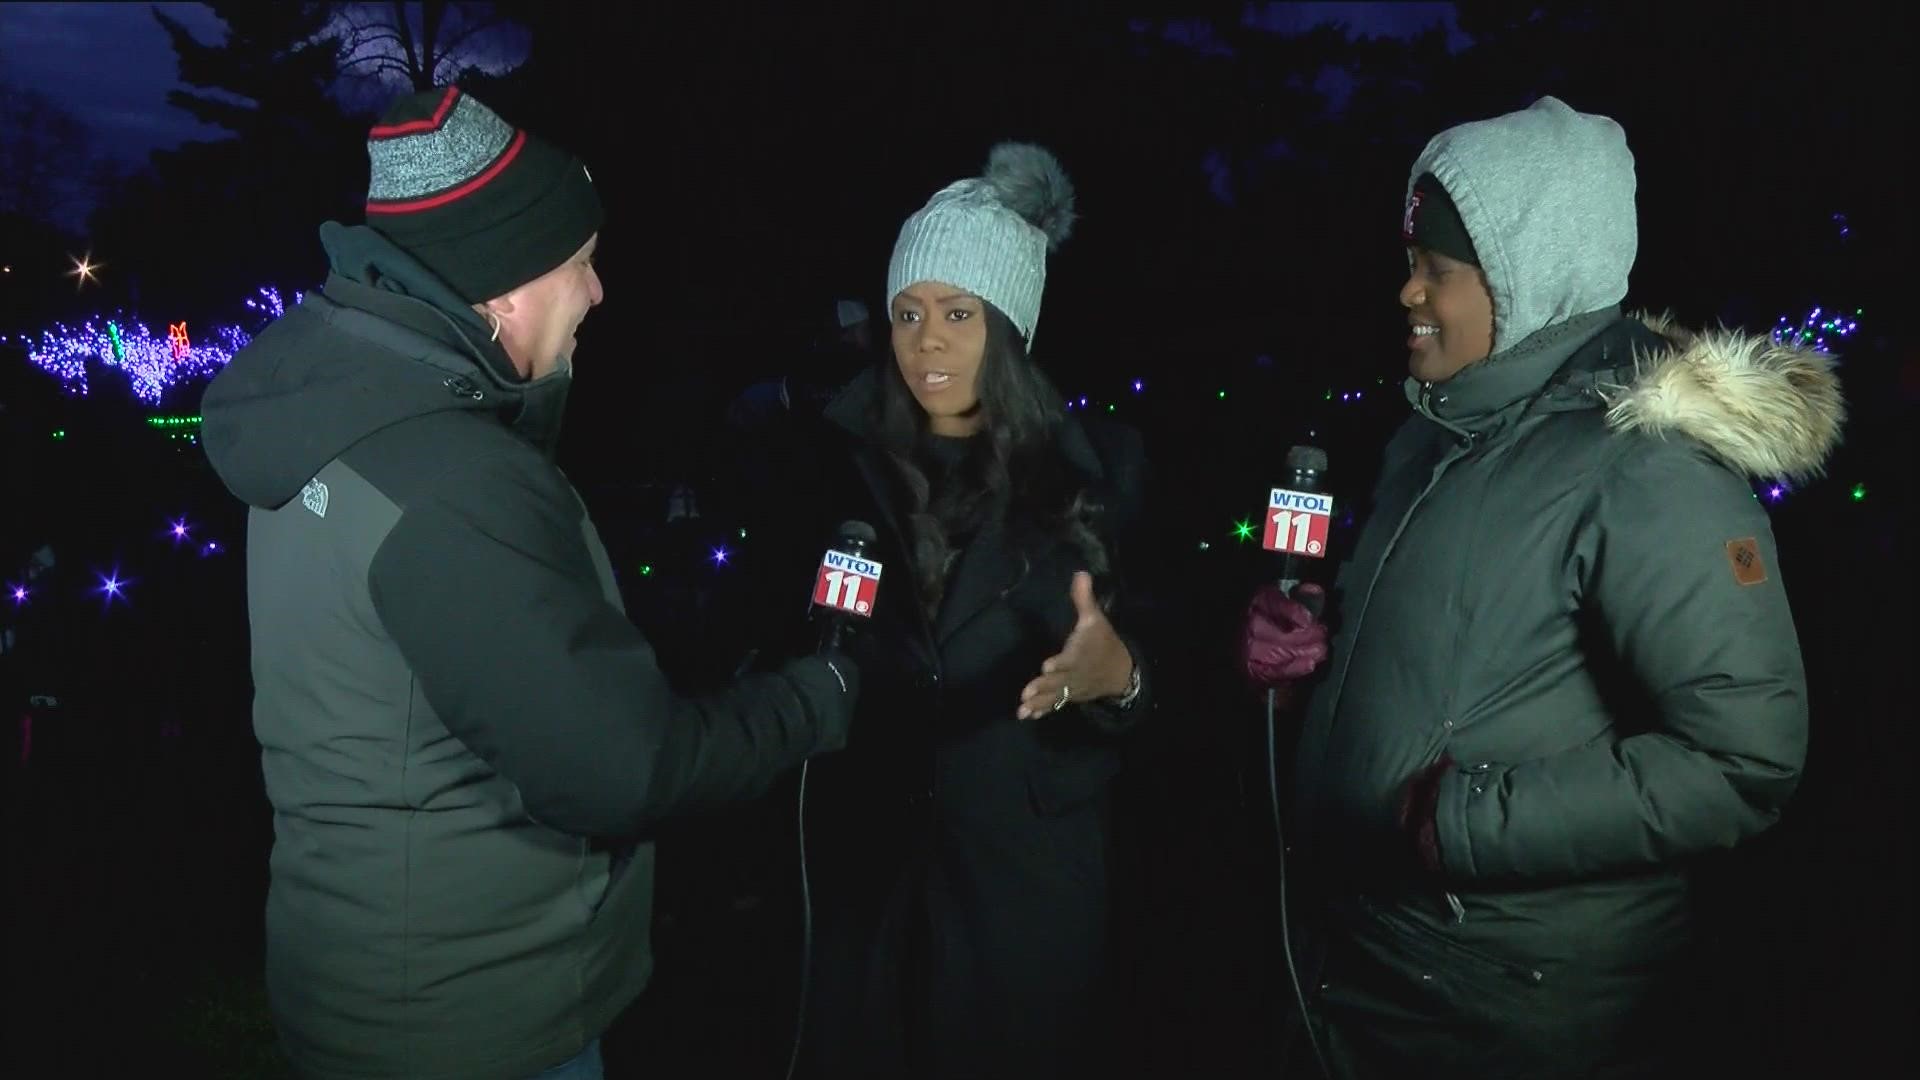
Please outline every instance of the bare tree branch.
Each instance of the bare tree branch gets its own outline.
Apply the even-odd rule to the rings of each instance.
[[[341,55],[340,69],[351,78],[363,82],[404,79],[413,90],[428,89],[467,70],[488,70],[498,65],[497,45],[488,38],[510,29],[515,21],[500,15],[488,5],[473,5],[441,0],[426,0],[418,4],[390,0],[386,3],[336,2],[326,5],[334,11],[333,30]]]
[[[386,70],[379,65],[398,63],[394,58],[386,54],[375,53],[357,56],[345,61],[341,65],[341,70],[344,74],[350,69],[359,68],[363,66],[373,66],[375,73]]]
[[[369,31],[363,36],[357,36],[351,44],[357,47],[364,47],[375,43],[388,42],[399,46],[404,50],[406,46],[399,35],[390,29],[385,29],[378,32]]]

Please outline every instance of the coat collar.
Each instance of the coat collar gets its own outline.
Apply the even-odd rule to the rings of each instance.
[[[946,643],[1021,582],[1030,568],[1019,525],[998,517],[988,522],[967,546],[950,578],[940,610],[930,627],[921,620],[936,647]],[[863,370],[829,403],[824,416],[852,439],[855,458],[889,528],[905,548],[904,509],[894,504],[890,461],[876,440],[873,419],[882,379],[891,374],[883,362]],[[1105,467],[1079,419],[1065,414],[1055,431],[1058,447],[1072,465],[1096,482],[1105,479]]]
[[[1610,307],[1572,318],[1536,333],[1512,349],[1467,368],[1445,383],[1431,384],[1409,378],[1405,383],[1408,399],[1420,413],[1449,430],[1468,435],[1489,435],[1511,421],[1521,406],[1539,396],[1558,372],[1594,338],[1622,318],[1617,307]]]

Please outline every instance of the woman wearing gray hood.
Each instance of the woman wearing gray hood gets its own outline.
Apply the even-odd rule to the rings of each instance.
[[[1830,357],[1736,332],[1694,333],[1620,311],[1637,246],[1634,163],[1620,125],[1546,97],[1525,110],[1452,128],[1433,139],[1411,169],[1402,228],[1411,272],[1399,295],[1409,320],[1410,416],[1388,445],[1359,539],[1328,600],[1334,644],[1300,730],[1293,838],[1313,894],[1320,977],[1304,973],[1317,1054],[1340,1077],[1603,1077],[1664,1075],[1688,1026],[1689,860],[1748,840],[1774,823],[1797,785],[1809,720],[1803,666],[1771,530],[1747,478],[1814,477],[1838,439],[1844,409]]]

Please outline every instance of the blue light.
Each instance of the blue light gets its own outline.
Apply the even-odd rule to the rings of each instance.
[[[110,573],[97,575],[102,583],[98,591],[104,598],[109,608],[116,599],[127,600],[125,589],[131,583],[130,579],[123,579],[117,569]]]
[[[711,557],[716,566],[723,566],[728,562],[729,556],[727,549],[723,546],[714,549]]]

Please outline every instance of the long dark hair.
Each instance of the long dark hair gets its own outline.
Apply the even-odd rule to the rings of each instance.
[[[1064,400],[1029,357],[1024,338],[1001,311],[985,302],[986,342],[976,382],[982,425],[959,466],[937,487],[929,477],[941,471],[930,455],[929,420],[892,362],[887,363],[875,405],[874,427],[880,445],[892,463],[906,513],[904,519],[922,603],[930,619],[937,613],[954,560],[959,554],[954,537],[972,537],[993,520],[1016,520],[1036,528],[1041,539],[1071,544],[1094,575],[1107,572],[1110,558],[1097,526],[1101,510],[1089,489],[1089,478],[1071,464],[1059,447],[1059,432],[1067,417]]]

